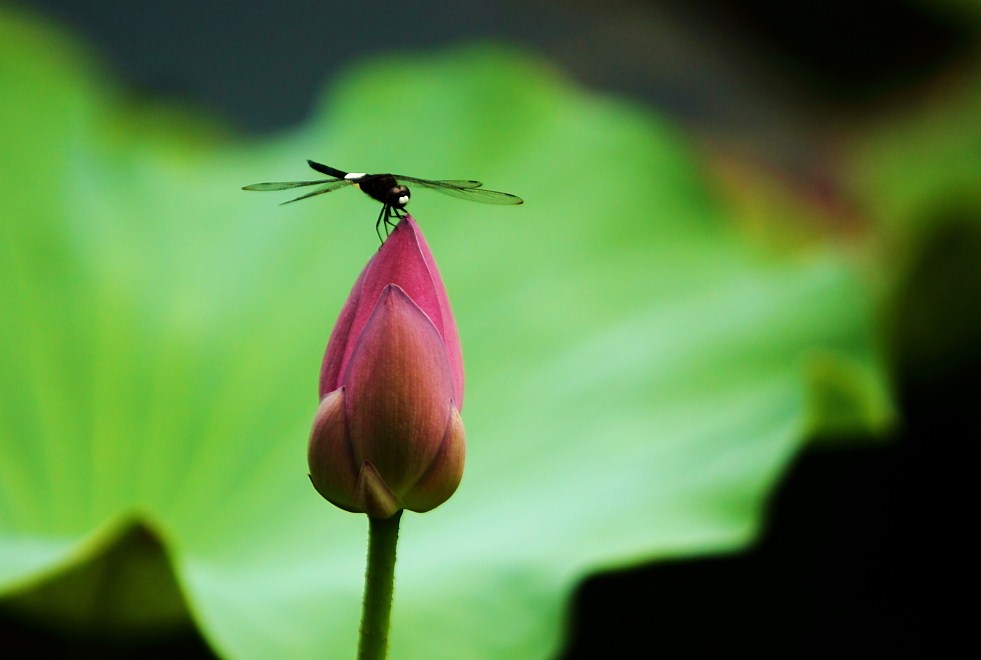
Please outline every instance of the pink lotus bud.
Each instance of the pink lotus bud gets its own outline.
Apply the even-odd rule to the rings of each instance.
[[[308,452],[311,482],[324,498],[343,509],[385,519],[403,508],[419,512],[430,511],[451,496],[461,480],[464,460],[464,432],[460,415],[463,393],[462,351],[447,295],[430,250],[411,216],[406,215],[361,273],[339,317],[327,347],[320,378],[321,402],[315,417]]]

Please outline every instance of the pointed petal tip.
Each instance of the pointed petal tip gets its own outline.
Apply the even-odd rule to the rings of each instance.
[[[366,460],[362,464],[358,480],[356,495],[356,503],[360,510],[370,517],[383,519],[388,518],[404,508],[402,501],[390,488],[372,464]]]

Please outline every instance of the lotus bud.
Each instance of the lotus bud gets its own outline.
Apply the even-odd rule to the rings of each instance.
[[[307,450],[311,482],[323,497],[344,510],[365,513],[374,518],[387,518],[404,509],[425,513],[451,497],[461,480],[465,453],[464,432],[460,413],[463,397],[463,372],[461,347],[446,292],[430,250],[413,218],[406,215],[366,266],[356,282],[328,342],[320,377],[320,400]]]

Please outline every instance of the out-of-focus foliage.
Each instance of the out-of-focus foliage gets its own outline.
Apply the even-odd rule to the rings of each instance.
[[[879,117],[875,126],[864,126],[853,143],[848,176],[854,195],[862,201],[868,214],[885,223],[890,223],[893,232],[900,235],[931,230],[937,216],[958,208],[981,220],[981,163],[981,133],[977,119],[981,114],[981,83],[976,72],[963,72],[948,83],[949,89],[944,86],[914,103],[901,106],[885,117]]]
[[[981,358],[981,261],[981,121],[981,72],[964,64],[913,101],[900,105],[873,126],[862,126],[850,143],[846,179],[866,213],[888,228],[880,256],[889,266],[880,274],[894,293],[886,307],[886,330],[891,353],[900,357],[907,376],[929,398],[946,399],[949,406],[964,396],[973,408]]]
[[[393,171],[434,178],[474,177],[526,198],[523,208],[482,207],[416,191],[412,207],[440,264],[456,313],[466,356],[468,457],[463,485],[451,501],[428,515],[404,517],[391,644],[394,658],[543,657],[559,644],[562,602],[579,576],[598,567],[741,547],[755,537],[768,491],[811,430],[829,427],[876,432],[891,416],[875,353],[871,303],[865,282],[836,242],[818,238],[781,247],[758,239],[715,195],[697,151],[669,122],[633,107],[582,92],[540,63],[510,51],[480,48],[366,64],[326,94],[321,111],[304,127],[272,141],[246,142],[225,136],[182,109],[140,105],[105,80],[77,44],[27,19],[0,13],[0,176],[6,185],[0,208],[0,589],[41,616],[55,616],[69,597],[75,622],[100,621],[77,592],[49,590],[56,602],[46,608],[30,595],[49,576],[94,554],[134,520],[161,538],[195,622],[218,651],[232,657],[349,657],[356,637],[367,521],[327,506],[306,481],[305,448],[323,347],[335,316],[363,263],[377,247],[372,225],[377,208],[352,190],[279,209],[276,195],[241,192],[243,183],[306,178],[305,157],[360,171]],[[119,598],[150,588],[137,569],[115,580]],[[392,79],[413,79],[412,92],[392,97]],[[156,605],[161,621],[177,619],[172,606]]]

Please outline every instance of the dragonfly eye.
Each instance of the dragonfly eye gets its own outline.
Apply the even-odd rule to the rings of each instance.
[[[404,207],[410,200],[410,193],[408,188],[403,185],[399,185],[390,189],[388,195],[389,203],[393,206],[400,208]]]

